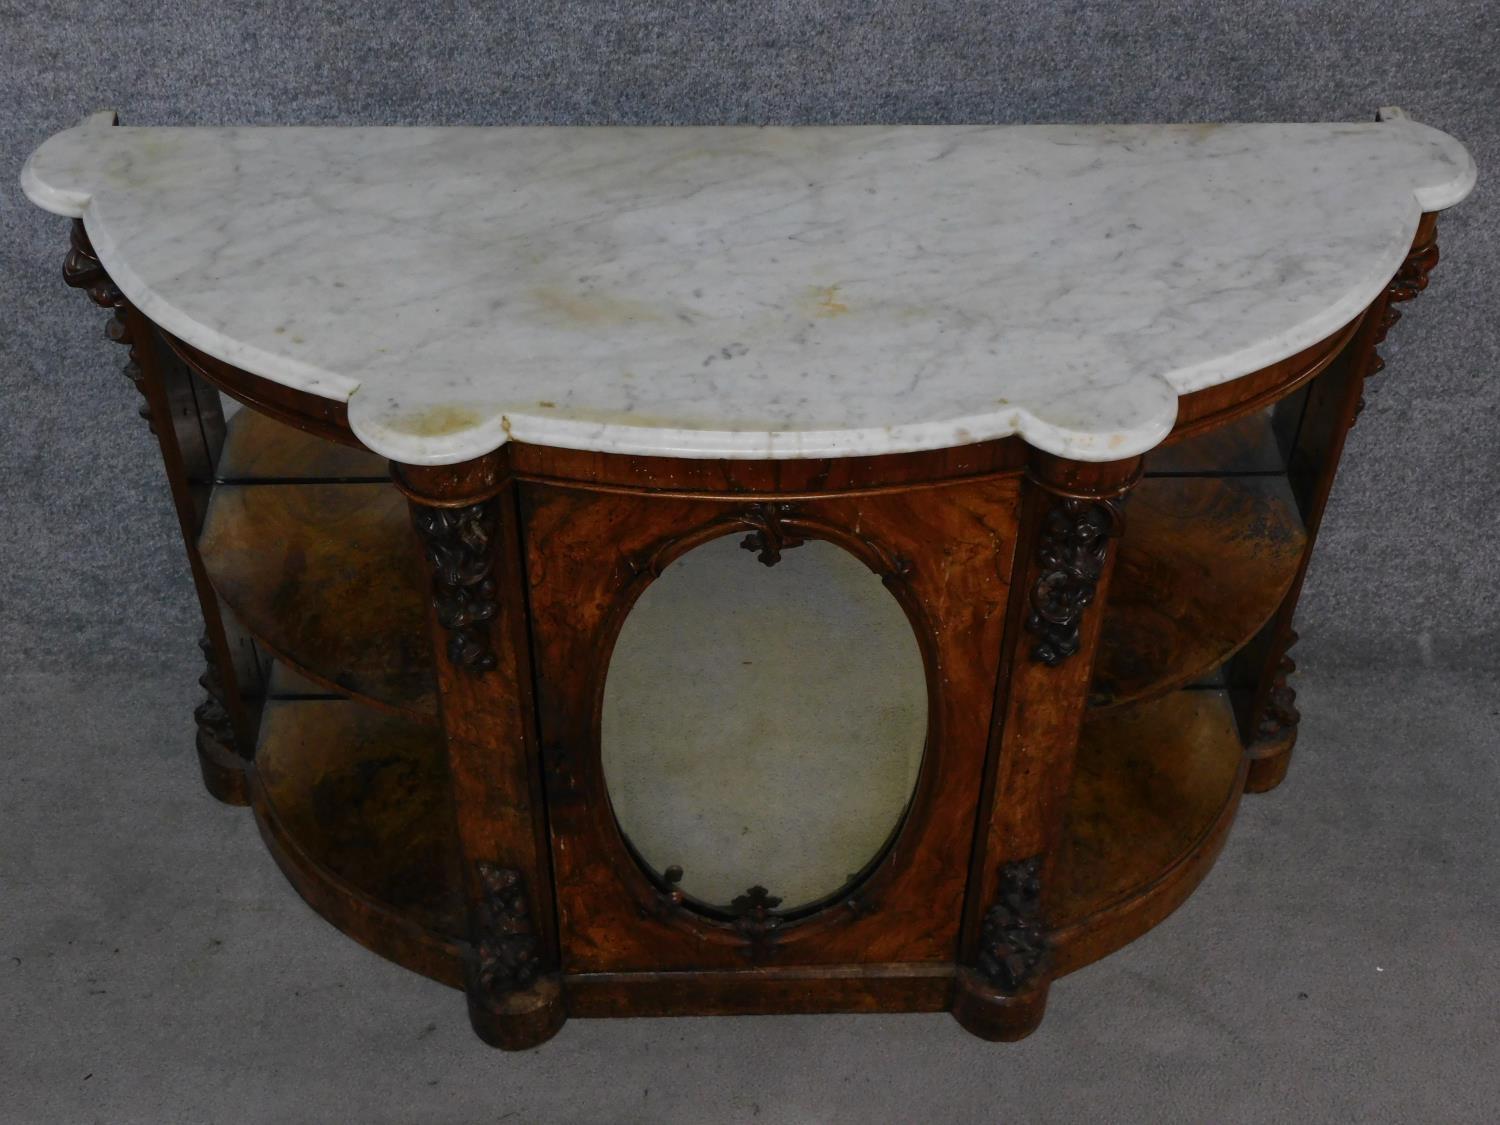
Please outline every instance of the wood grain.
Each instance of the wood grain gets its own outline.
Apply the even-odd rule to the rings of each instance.
[[[1290,490],[1281,477],[1164,477],[1144,479],[1131,496],[1090,696],[1093,713],[1162,695],[1213,671],[1250,640],[1279,607],[1299,567],[1306,541]]]
[[[445,759],[434,730],[344,701],[269,703],[251,777],[252,804],[264,839],[287,877],[312,907],[340,929],[383,956],[450,985],[462,986],[460,944],[464,929],[453,811],[449,801]]]
[[[1297,732],[1288,651],[1305,567],[1365,380],[1382,368],[1376,347],[1436,261],[1435,220],[1425,215],[1409,258],[1378,301],[1327,339],[1256,373],[1181,397],[1175,430],[1147,462],[1077,463],[1035,452],[1014,438],[925,453],[810,461],[706,461],[589,453],[512,444],[461,466],[387,466],[353,438],[344,406],[249,374],[165,335],[122,298],[77,225],[65,276],[111,313],[110,337],[130,347],[129,373],[145,397],[207,623],[212,709],[200,712],[204,774],[221,798],[250,801],[266,844],[298,890],[328,920],[380,954],[466,991],[475,1031],[501,1048],[535,1046],[576,1015],[944,1009],[983,1038],[1017,1039],[1040,1021],[1053,980],[1141,935],[1183,901],[1216,859],[1245,788],[1266,789],[1282,778]],[[600,706],[615,639],[635,600],[672,559],[719,535],[743,535],[765,563],[809,538],[824,538],[862,560],[902,606],[921,651],[930,708],[924,760],[911,805],[885,854],[835,899],[781,914],[763,893],[725,910],[695,906],[636,861],[613,819],[599,761]],[[261,713],[263,665],[249,634],[306,679],[345,698],[272,699]],[[1226,662],[1228,693],[1178,688]],[[252,407],[226,429],[212,385]]]
[[[251,780],[257,819],[276,860],[309,904],[333,924],[379,954],[443,983],[462,988],[465,920],[442,740],[433,729],[342,701],[310,700],[270,704]],[[1054,973],[1069,973],[1139,936],[1181,903],[1212,866],[1236,810],[1244,769],[1230,711],[1221,692],[1187,691],[1117,712],[1084,728],[1054,880]],[[582,1016],[670,1015],[769,1012],[944,1010],[951,1003],[955,966],[946,961],[768,966],[670,972],[574,973],[563,978],[570,1014]]]
[[[198,546],[217,593],[263,646],[310,679],[365,702],[428,722],[437,722],[436,694],[420,574],[405,499],[388,484],[300,484],[220,485],[214,491]]]
[[[1096,960],[1150,929],[1180,904],[1213,865],[1237,809],[1246,766],[1232,712],[1224,692],[1191,690],[1121,709],[1085,725],[1080,743],[1050,905],[1056,951],[1054,965],[1058,976]]]
[[[755,532],[755,510],[731,501],[528,484],[522,492],[541,734],[547,760],[548,805],[567,973],[742,968],[758,956],[732,921],[689,909],[659,910],[659,891],[625,845],[610,811],[598,750],[604,678],[620,625],[634,600],[666,562],[711,537]],[[823,537],[854,553],[881,577],[909,614],[927,669],[929,716],[926,759],[910,811],[884,860],[846,901],[778,928],[773,955],[775,964],[947,959],[951,954],[962,901],[968,852],[1008,590],[1018,482],[1014,475],[909,492],[830,496],[793,504],[782,518],[803,535]],[[747,569],[760,565],[747,553]]]

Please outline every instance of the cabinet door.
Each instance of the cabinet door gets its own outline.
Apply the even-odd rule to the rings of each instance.
[[[800,498],[718,499],[528,483],[522,505],[542,744],[564,969],[568,973],[954,960],[1015,547],[1018,487],[1013,475],[908,490]]]

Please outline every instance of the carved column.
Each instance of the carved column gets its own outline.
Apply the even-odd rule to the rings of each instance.
[[[125,372],[145,401],[139,411],[156,437],[204,620],[204,634],[200,641],[207,668],[200,681],[208,696],[195,711],[197,726],[196,748],[206,788],[219,800],[240,806],[249,802],[243,765],[252,754],[258,727],[261,691],[258,666],[251,641],[222,609],[196,549],[226,428],[217,394],[193,376],[162,341],[158,332],[128,301],[109,276],[95,254],[82,220],[74,220],[70,248],[62,268],[66,284],[84,290],[93,301],[112,313],[105,330],[110,339],[129,348]]]
[[[1117,537],[1123,532],[1123,497],[1141,474],[1141,459],[1089,465],[1036,454],[1024,498],[1016,582],[1012,590],[984,783],[980,798],[980,825],[970,872],[953,1013],[966,1030],[988,1040],[1016,1040],[1029,1034],[1042,1019],[1051,977],[1047,897],[1066,812],[1076,750],[1088,694]]]
[[[1411,251],[1385,290],[1369,308],[1344,355],[1311,384],[1304,399],[1288,399],[1276,409],[1281,416],[1298,409],[1296,417],[1278,419],[1289,433],[1288,476],[1306,531],[1306,546],[1296,576],[1275,617],[1230,666],[1230,681],[1235,691],[1242,735],[1251,761],[1245,790],[1257,793],[1273,790],[1285,777],[1296,742],[1300,715],[1295,705],[1296,692],[1287,679],[1296,667],[1290,652],[1298,638],[1292,621],[1348,433],[1363,407],[1366,380],[1383,371],[1385,364],[1377,349],[1401,315],[1397,305],[1412,300],[1427,287],[1429,273],[1438,261],[1436,215],[1422,217]]]
[[[535,721],[517,502],[502,451],[476,461],[449,467],[391,466],[396,483],[409,498],[417,543],[430,577],[430,617],[447,756],[458,831],[469,928],[464,970],[469,1013],[476,1033],[489,1045],[512,1050],[533,1047],[554,1035],[566,1019]]]

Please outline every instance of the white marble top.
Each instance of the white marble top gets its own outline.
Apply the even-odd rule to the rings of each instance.
[[[23,189],[40,207],[82,219],[100,259],[124,294],[162,327],[214,356],[285,385],[348,403],[352,429],[372,450],[406,463],[449,464],[493,450],[508,439],[587,450],[720,458],[798,458],[925,450],[1019,433],[1033,446],[1080,460],[1111,460],[1148,450],[1171,430],[1178,395],[1224,382],[1283,358],[1338,330],[1375,297],[1403,260],[1422,212],[1451,206],[1472,188],[1475,166],[1459,142],[1397,114],[1366,124],[964,127],[124,128],[100,114],[42,144],[23,170]]]

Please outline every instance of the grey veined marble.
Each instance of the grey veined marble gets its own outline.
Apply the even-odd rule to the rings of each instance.
[[[1080,460],[1111,460],[1148,450],[1171,430],[1178,395],[1225,382],[1297,352],[1345,325],[1375,297],[1403,260],[1422,212],[1449,207],[1471,190],[1476,169],[1459,142],[1397,114],[1367,124],[967,127],[119,128],[102,113],[44,143],[23,169],[23,188],[39,206],[83,219],[101,260],[123,292],[154,321],[209,354],[280,383],[348,403],[352,429],[374,451],[409,464],[461,462],[513,440],[588,450],[719,458],[799,458],[943,448],[1018,433],[1035,447]]]

